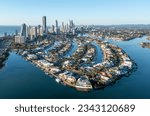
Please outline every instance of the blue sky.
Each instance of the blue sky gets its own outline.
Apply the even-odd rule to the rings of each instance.
[[[41,17],[45,15],[46,17],[47,15],[47,21],[48,25],[50,25],[54,24],[56,18],[59,22],[65,21],[63,22],[66,22],[71,19],[73,19],[76,24],[98,24],[102,25],[117,24],[150,24],[150,0],[0,0],[0,25],[19,25],[23,23],[26,23],[30,25],[36,25],[41,24]]]

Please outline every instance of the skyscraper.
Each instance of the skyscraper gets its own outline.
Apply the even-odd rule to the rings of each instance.
[[[35,29],[34,31],[35,39],[37,36],[37,27],[33,28]]]
[[[28,36],[29,38],[31,34],[30,29],[31,31],[31,26],[29,25],[27,30],[28,34]]]
[[[56,28],[58,28],[58,21],[56,19]]]
[[[69,22],[70,28],[73,28],[74,25],[73,20],[70,20]]]
[[[54,33],[55,33],[55,27],[56,26],[52,25],[51,32]]]
[[[21,27],[20,35],[16,34],[18,33],[16,31],[15,42],[18,43],[22,44],[26,42],[28,35],[27,27],[26,24],[22,24]]]
[[[43,31],[41,25],[38,25],[37,30],[37,34],[41,36],[42,34],[43,36]]]
[[[56,34],[60,34],[59,33],[58,21],[56,19],[56,29],[55,27],[56,31],[55,29]]]
[[[62,24],[62,28],[61,30],[64,34],[65,30],[65,26],[63,21]]]
[[[69,32],[73,32],[74,25],[73,20],[70,20],[69,23]]]
[[[47,29],[46,20],[46,16],[43,16],[42,19],[43,32],[45,35],[47,33]]]
[[[26,39],[28,36],[27,28],[26,24],[22,24],[21,28],[21,32],[20,35],[25,37]]]
[[[37,27],[31,27],[30,30],[30,39],[31,41],[35,39],[36,37],[37,39]]]
[[[16,30],[15,33],[16,37],[18,34],[18,30]]]

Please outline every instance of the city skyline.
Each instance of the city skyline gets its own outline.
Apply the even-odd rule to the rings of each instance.
[[[4,1],[0,1],[0,8],[1,6],[0,15],[1,13],[0,25],[21,25],[19,24],[25,23],[29,25],[36,25],[41,24],[41,18],[42,16],[46,16],[48,17],[47,21],[47,25],[50,25],[55,24],[55,20],[57,20],[61,23],[62,22],[68,22],[68,20],[74,20],[77,25],[93,25],[91,24],[97,25],[128,24],[150,24],[150,18],[149,14],[150,8],[149,6],[150,2],[149,0],[118,0],[81,0],[83,1],[76,0],[72,1],[68,0],[47,0],[44,2],[40,0],[31,0],[33,1],[25,0],[20,1],[18,0],[10,0]]]

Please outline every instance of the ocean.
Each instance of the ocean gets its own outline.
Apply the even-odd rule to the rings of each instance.
[[[15,33],[17,29],[18,33],[20,31],[20,27],[22,26],[0,26],[0,37],[5,35],[4,34],[6,31],[8,35],[16,34]]]

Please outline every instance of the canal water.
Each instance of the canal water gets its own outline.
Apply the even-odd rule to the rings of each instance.
[[[72,44],[72,46],[70,50],[66,53],[64,57],[67,58],[67,57],[71,57],[72,54],[77,50],[78,46],[76,41],[73,41]]]
[[[94,59],[95,63],[93,64],[96,64],[102,62],[103,56],[102,57],[103,54],[101,50],[99,45],[95,42],[92,42],[92,43],[96,48],[96,57]]]
[[[129,77],[124,77],[116,82],[116,83],[109,86],[105,88],[100,90],[96,90],[89,92],[80,92],[75,90],[75,89],[56,83],[55,79],[51,78],[38,68],[26,61],[20,56],[13,52],[11,52],[6,62],[4,67],[0,70],[0,98],[12,98],[17,99],[15,98],[36,99],[40,98],[49,99],[54,98],[59,99],[64,98],[62,99],[67,99],[67,98],[71,99],[75,98],[79,99],[92,99],[90,98],[99,99],[111,98],[114,99],[124,99],[140,98],[138,99],[145,98],[150,98],[150,92],[149,94],[150,86],[150,53],[150,49],[140,47],[140,42],[147,41],[145,36],[141,38],[138,38],[133,40],[122,42],[111,41],[112,43],[117,45],[125,50],[129,55],[136,63],[138,67],[137,71],[133,72]]]

